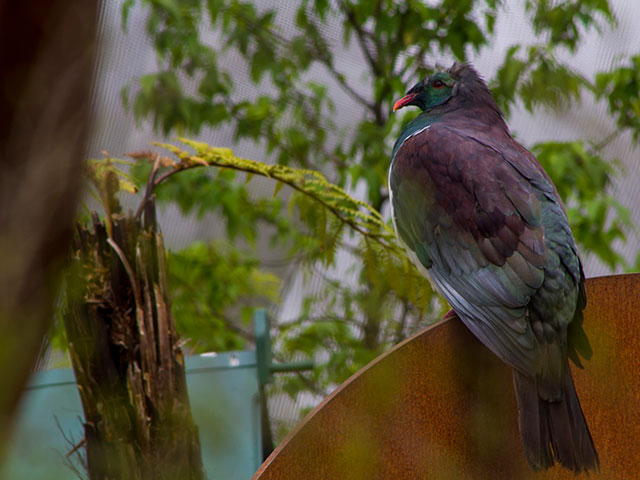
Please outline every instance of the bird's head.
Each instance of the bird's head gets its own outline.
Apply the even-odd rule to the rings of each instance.
[[[393,111],[397,110],[406,106],[414,105],[425,111],[452,111],[460,108],[475,109],[485,115],[497,115],[502,120],[502,116],[485,82],[482,78],[470,64],[462,63],[455,63],[449,69],[437,72],[414,85],[404,96],[394,104]]]
[[[407,91],[406,95],[394,103],[393,110],[395,111],[406,106],[416,106],[425,111],[444,104],[452,98],[457,91],[457,87],[458,81],[447,71],[437,72],[431,76],[426,78],[419,82]]]

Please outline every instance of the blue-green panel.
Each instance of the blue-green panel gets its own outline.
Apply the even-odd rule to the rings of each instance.
[[[193,416],[199,428],[204,465],[210,479],[248,480],[262,463],[259,396],[255,351],[242,351],[237,352],[220,354],[214,357],[191,357],[187,359],[187,377],[189,393]]]
[[[199,428],[203,458],[205,469],[211,479],[245,480],[251,477],[261,463],[261,447],[259,393],[255,352],[241,351],[186,358],[187,381],[193,416]],[[1,478],[9,479],[50,480],[74,480],[78,478],[66,464],[65,455],[73,447],[65,440],[64,435],[76,442],[82,439],[82,410],[72,370],[51,370],[35,374],[24,396],[11,448],[8,453]]]

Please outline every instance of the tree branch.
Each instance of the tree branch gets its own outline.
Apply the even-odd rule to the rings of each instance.
[[[372,216],[370,217],[373,221],[375,215],[375,222],[381,230],[380,232],[366,231],[358,224],[342,215],[339,209],[330,204],[318,195],[311,191],[307,190],[294,182],[283,176],[274,170],[267,173],[257,169],[233,164],[218,162],[210,158],[208,162],[200,158],[185,153],[186,157],[181,157],[181,162],[176,164],[172,169],[159,176],[156,180],[154,186],[158,185],[174,174],[183,170],[200,166],[216,166],[220,168],[226,168],[234,170],[252,173],[272,178],[315,200],[334,215],[337,218],[365,237],[372,239],[386,249],[396,252],[397,246],[392,242],[395,236],[389,228],[382,220],[379,213],[371,207],[368,207]],[[359,201],[358,205],[367,205]]]
[[[620,135],[624,130],[620,129],[616,129],[608,135],[601,141],[595,144],[592,144],[592,148],[594,152],[599,153],[608,145]]]
[[[347,82],[343,73],[337,71],[333,63],[329,61],[324,59],[320,59],[321,63],[323,63],[334,78],[347,94],[349,94],[353,99],[357,101],[370,110],[375,113],[375,108],[374,104],[369,101],[350,86]]]
[[[141,201],[136,211],[134,219],[139,219],[143,211],[145,206],[151,197],[153,193],[154,189],[156,185],[155,180],[157,173],[160,167],[161,159],[160,155],[153,153],[152,154],[155,158],[152,171],[151,172],[148,179],[143,199]]]
[[[384,73],[379,65],[377,60],[369,48],[366,39],[368,35],[356,18],[352,8],[348,5],[346,1],[342,0],[338,3],[341,9],[347,18],[347,19],[356,32],[357,36],[358,42],[373,72],[378,76],[383,76]]]

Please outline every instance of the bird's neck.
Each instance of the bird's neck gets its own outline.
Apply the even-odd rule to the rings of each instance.
[[[394,146],[391,158],[393,159],[397,151],[406,140],[429,128],[433,123],[452,121],[460,121],[462,118],[468,121],[472,121],[475,126],[484,125],[488,128],[496,128],[503,131],[509,136],[509,130],[500,111],[493,101],[489,102],[481,99],[470,97],[457,104],[450,104],[449,102],[422,112],[401,130],[399,137]]]
[[[430,127],[434,123],[440,121],[441,115],[431,112],[423,112],[406,125],[401,131],[399,137],[394,146],[392,154],[392,159],[402,144],[409,138]]]

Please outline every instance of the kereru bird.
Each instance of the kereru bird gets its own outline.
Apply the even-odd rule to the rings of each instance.
[[[582,311],[586,305],[583,270],[563,204],[551,180],[533,155],[511,137],[509,130],[486,84],[471,65],[457,63],[445,71],[439,71],[415,85],[394,106],[394,111],[412,104],[423,111],[403,129],[393,149],[389,177],[389,189],[393,223],[398,237],[416,266],[449,303],[459,317],[477,338],[512,368],[519,415],[519,426],[527,460],[534,469],[549,468],[556,461],[576,472],[599,468],[599,459],[576,393],[567,357],[582,368],[579,355],[588,359],[593,353],[582,327]]]

